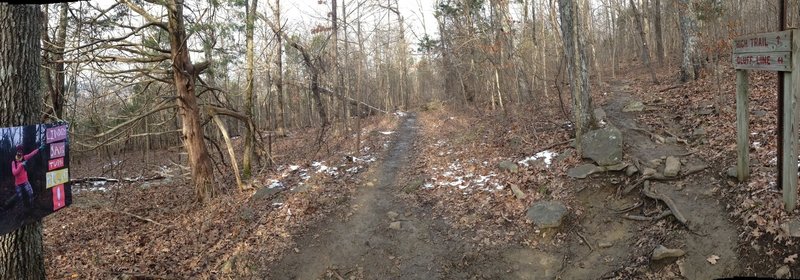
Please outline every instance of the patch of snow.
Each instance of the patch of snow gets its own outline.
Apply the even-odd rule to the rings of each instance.
[[[559,154],[548,150],[545,151],[542,151],[532,156],[522,160],[518,162],[520,165],[527,167],[529,166],[529,162],[534,161],[541,159],[543,160],[547,167],[549,167],[552,163],[552,159]]]
[[[270,180],[270,184],[269,184],[268,188],[272,189],[275,188],[283,188],[284,186],[284,185],[281,181],[275,180]]]
[[[384,135],[390,135],[396,132],[392,131],[381,131],[378,133],[380,133]]]
[[[426,182],[423,186],[423,188],[427,189],[431,189],[435,186],[432,183],[428,182]]]
[[[374,156],[370,155],[366,155],[362,157],[353,157],[353,161],[355,162],[359,162],[370,163],[376,161],[376,159]]]
[[[326,166],[323,162],[316,162],[316,161],[312,163],[312,167],[313,167],[317,168],[316,173],[324,173],[329,175],[334,176],[338,175],[338,168],[334,167],[330,167]]]
[[[295,171],[299,169],[301,167],[297,165],[289,165],[288,167],[290,171]]]
[[[346,170],[346,172],[353,174],[354,173],[356,173],[363,167],[359,166],[355,166],[353,167],[352,167]]]
[[[407,115],[407,113],[400,111],[396,111],[394,114],[394,115],[399,117],[403,117]]]
[[[107,182],[108,181],[93,181],[92,183],[92,187],[96,188],[104,186]]]

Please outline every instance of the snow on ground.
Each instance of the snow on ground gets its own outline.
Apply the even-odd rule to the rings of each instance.
[[[548,168],[552,163],[552,160],[559,154],[548,150],[544,151],[542,151],[537,153],[534,155],[524,159],[518,162],[521,166],[528,167],[530,162],[540,160],[541,158],[545,164]]]
[[[380,133],[384,135],[390,135],[396,132],[392,131],[381,131],[378,133]]]
[[[425,183],[423,187],[429,189],[436,187],[453,187],[463,191],[465,195],[469,194],[473,191],[485,191],[492,192],[496,190],[501,190],[505,187],[496,180],[497,174],[493,172],[483,175],[465,171],[462,164],[457,160],[450,164],[447,168],[443,169],[431,168],[435,171],[441,171],[440,175],[432,177],[433,183]],[[476,161],[472,159],[467,162],[472,163]]]

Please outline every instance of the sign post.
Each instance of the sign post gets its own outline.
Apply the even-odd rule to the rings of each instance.
[[[783,194],[785,210],[790,212],[796,208],[797,180],[797,167],[798,159],[797,155],[798,119],[796,113],[800,112],[798,105],[798,97],[800,93],[800,55],[796,51],[800,45],[800,34],[797,29],[783,31],[748,35],[735,38],[732,60],[734,67],[737,71],[736,75],[737,85],[736,89],[737,111],[737,176],[740,182],[748,179],[750,173],[749,166],[749,153],[748,70],[761,70],[782,72],[784,82],[782,86],[784,90],[781,107],[783,122],[778,129],[782,130],[778,154],[782,155],[782,160],[779,164],[780,184],[783,188]]]

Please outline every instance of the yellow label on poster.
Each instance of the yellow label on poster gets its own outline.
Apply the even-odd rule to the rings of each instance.
[[[59,169],[61,170],[57,170],[46,173],[46,186],[47,188],[51,188],[58,185],[66,183],[69,181],[68,169]]]

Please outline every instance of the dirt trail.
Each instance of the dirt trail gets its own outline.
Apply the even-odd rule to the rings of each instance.
[[[720,182],[713,174],[718,167],[712,166],[701,173],[680,180],[654,183],[653,189],[672,198],[687,219],[694,232],[675,236],[673,242],[681,244],[680,248],[686,252],[683,268],[684,276],[689,279],[709,279],[735,275],[741,272],[736,251],[738,242],[737,229],[729,220],[729,216],[719,197]],[[687,155],[687,148],[679,144],[656,143],[647,135],[636,129],[643,129],[654,132],[651,128],[637,126],[634,113],[622,112],[622,108],[634,99],[626,92],[628,87],[623,82],[612,83],[613,97],[605,108],[610,121],[622,131],[626,144],[626,154],[631,158],[635,158],[644,163],[667,156]],[[682,169],[710,164],[693,155],[679,156],[684,161]],[[659,114],[664,127],[674,133],[681,131],[671,121],[673,116],[667,112]],[[717,264],[712,264],[706,259],[713,256],[718,256]],[[658,172],[663,170],[662,164]]]
[[[411,155],[411,150],[417,129],[416,118],[412,115],[403,120],[386,158],[380,166],[368,173],[367,181],[351,203],[350,210],[346,217],[334,217],[312,229],[297,241],[299,251],[287,253],[286,257],[271,268],[269,279],[333,279],[354,277],[360,279],[442,279],[442,262],[460,255],[437,230],[443,228],[418,209],[412,209],[394,195],[401,190],[394,185],[398,173],[407,163]],[[399,215],[393,219],[388,215],[390,211]],[[393,221],[401,228],[389,228]]]
[[[584,212],[580,215],[571,214],[564,225],[558,229],[544,230],[536,234],[540,244],[532,248],[519,245],[480,249],[460,239],[470,234],[452,229],[442,221],[433,219],[429,208],[410,206],[396,195],[402,191],[395,185],[397,174],[413,157],[412,148],[417,129],[415,116],[403,119],[386,159],[366,174],[367,180],[351,203],[348,213],[321,223],[299,238],[297,250],[288,252],[284,258],[269,268],[269,279],[601,279],[623,275],[660,274],[663,267],[675,263],[674,259],[666,261],[649,261],[650,253],[658,243],[682,249],[686,252],[679,265],[686,279],[708,279],[735,275],[741,271],[735,248],[738,240],[736,227],[729,222],[727,213],[716,196],[719,183],[710,170],[678,180],[652,184],[654,189],[671,197],[689,220],[692,231],[667,230],[666,235],[646,236],[645,230],[653,227],[653,223],[627,220],[615,211],[642,202],[650,209],[666,208],[635,191],[628,195],[618,196],[622,174],[613,173],[575,182],[577,201]],[[623,83],[614,83],[612,98],[605,108],[609,121],[623,132],[627,157],[645,162],[671,155],[685,155],[688,149],[683,145],[655,143],[636,121],[636,113],[622,112],[622,108],[632,99]],[[704,164],[700,158],[689,155],[684,157],[684,167]],[[635,272],[628,269],[632,265],[645,265],[644,271]],[[713,255],[720,257],[714,265],[705,260]],[[398,217],[391,218],[388,212],[394,212]],[[660,116],[667,121],[670,116]]]

